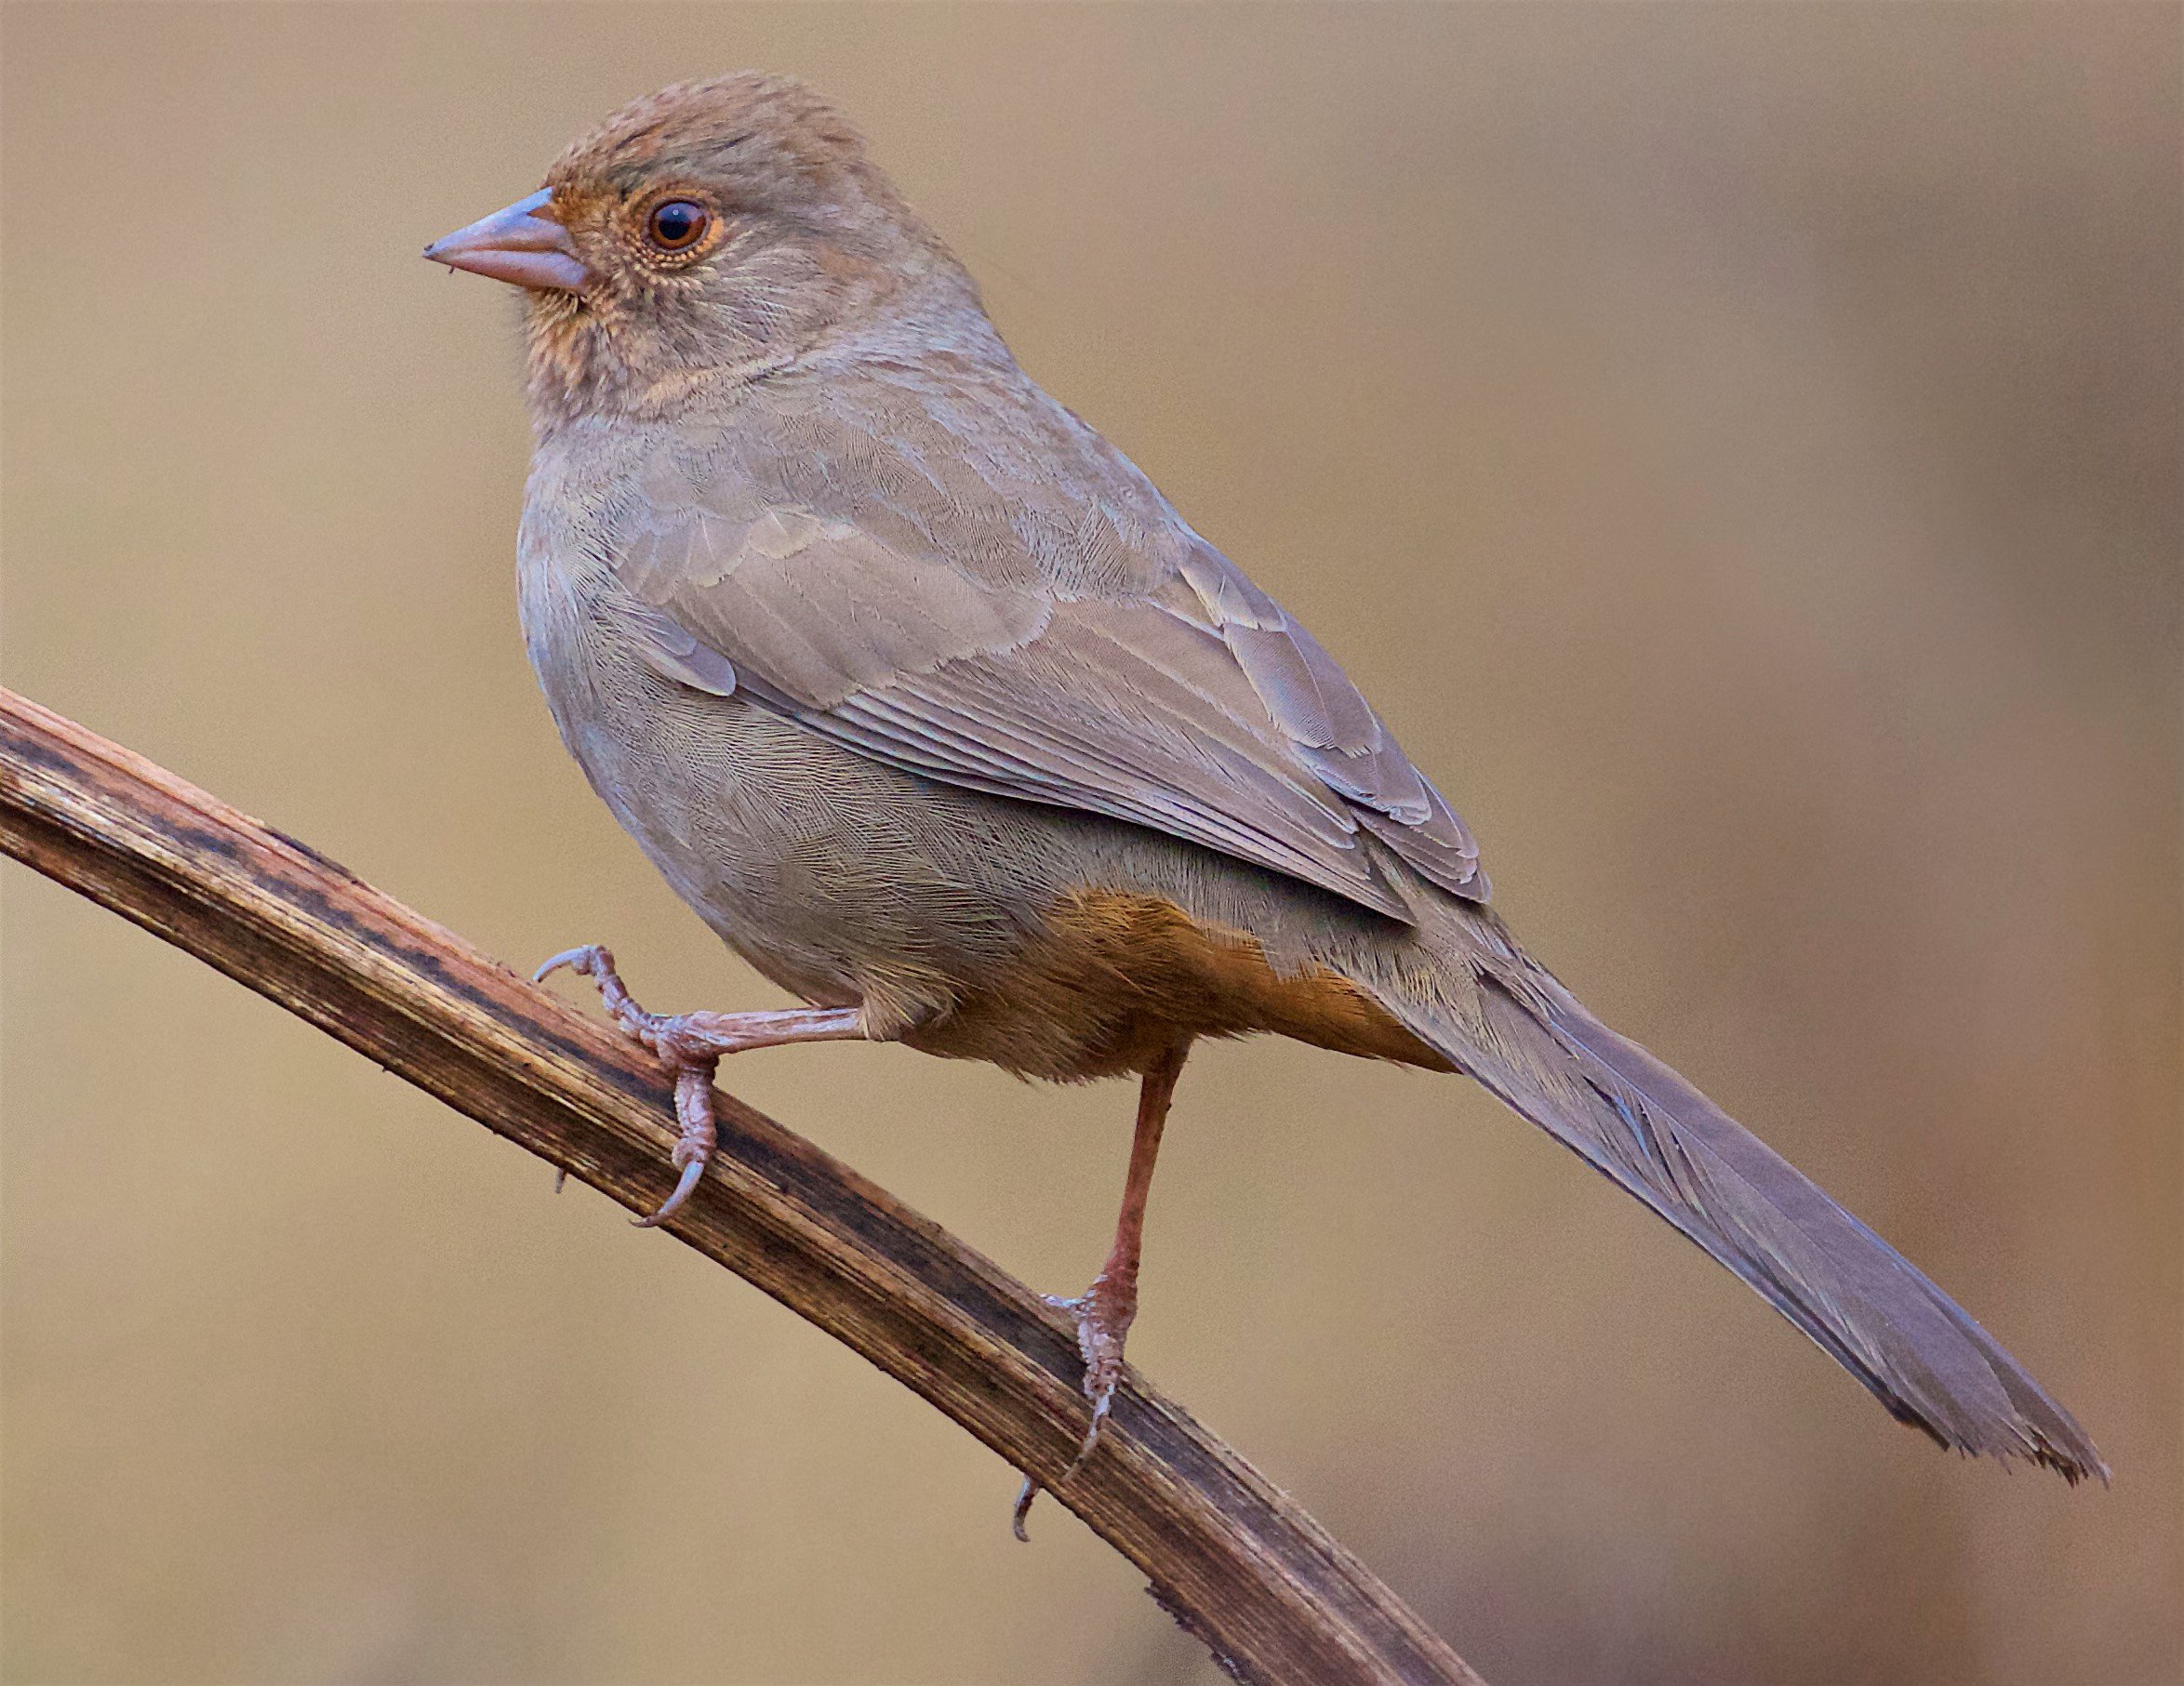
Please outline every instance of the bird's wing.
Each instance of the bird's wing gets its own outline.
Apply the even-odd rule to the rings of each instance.
[[[1474,900],[1487,894],[1472,837],[1318,642],[1182,522],[1128,462],[1057,405],[1006,429],[938,420],[920,388],[889,385],[848,404],[823,392],[770,408],[762,418],[662,443],[613,522],[616,575],[654,612],[638,618],[663,672],[707,689],[723,689],[719,670],[693,663],[696,651],[726,659],[735,685],[874,759],[954,785],[1130,820],[1286,874],[1400,919],[1410,915],[1360,836],[1373,834],[1429,880]]]

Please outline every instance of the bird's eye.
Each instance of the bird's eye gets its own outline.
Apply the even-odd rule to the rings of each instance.
[[[664,251],[678,252],[688,250],[701,238],[710,223],[710,215],[702,206],[691,201],[677,199],[664,202],[651,211],[647,224],[648,233],[653,243]]]

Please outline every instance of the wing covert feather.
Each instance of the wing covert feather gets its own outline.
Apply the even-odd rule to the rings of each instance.
[[[615,523],[614,572],[659,621],[634,617],[659,670],[719,693],[739,688],[864,753],[940,781],[1137,822],[1300,879],[1398,919],[1412,915],[1365,843],[1368,832],[1432,882],[1475,900],[1487,893],[1469,831],[1400,750],[1333,658],[1271,598],[1190,529],[1124,458],[1027,382],[1007,405],[941,405],[928,373],[862,380],[854,408],[839,400],[840,378],[788,395],[763,418],[656,450]]]

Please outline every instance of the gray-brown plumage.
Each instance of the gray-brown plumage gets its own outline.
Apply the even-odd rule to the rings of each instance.
[[[677,890],[728,944],[818,1010],[656,1020],[627,1001],[603,951],[577,951],[631,1029],[686,1069],[685,1191],[704,1163],[703,1080],[722,1052],[774,1042],[859,1034],[1051,1080],[1145,1073],[1139,1133],[1115,1255],[1076,1308],[1098,1428],[1135,1304],[1138,1228],[1168,1089],[1193,1039],[1272,1030],[1337,1050],[1467,1073],[1643,1201],[1749,1283],[1904,1419],[1962,1452],[2031,1458],[2073,1479],[2106,1470],[2084,1432],[1978,1324],[1875,1235],[1659,1061],[1601,1025],[1512,939],[1491,909],[1471,834],[1312,637],[1189,526],[1129,460],[1027,378],[986,319],[974,283],[883,178],[840,115],[794,82],[744,74],[671,88],[627,107],[556,163],[542,192],[431,247],[428,255],[525,285],[537,449],[518,550],[526,638],[562,736],[594,787]]]

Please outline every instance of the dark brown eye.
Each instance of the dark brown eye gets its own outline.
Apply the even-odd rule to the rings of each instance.
[[[710,224],[710,215],[701,206],[687,200],[677,199],[664,202],[651,210],[647,226],[650,238],[660,249],[671,252],[685,251],[696,245]]]

